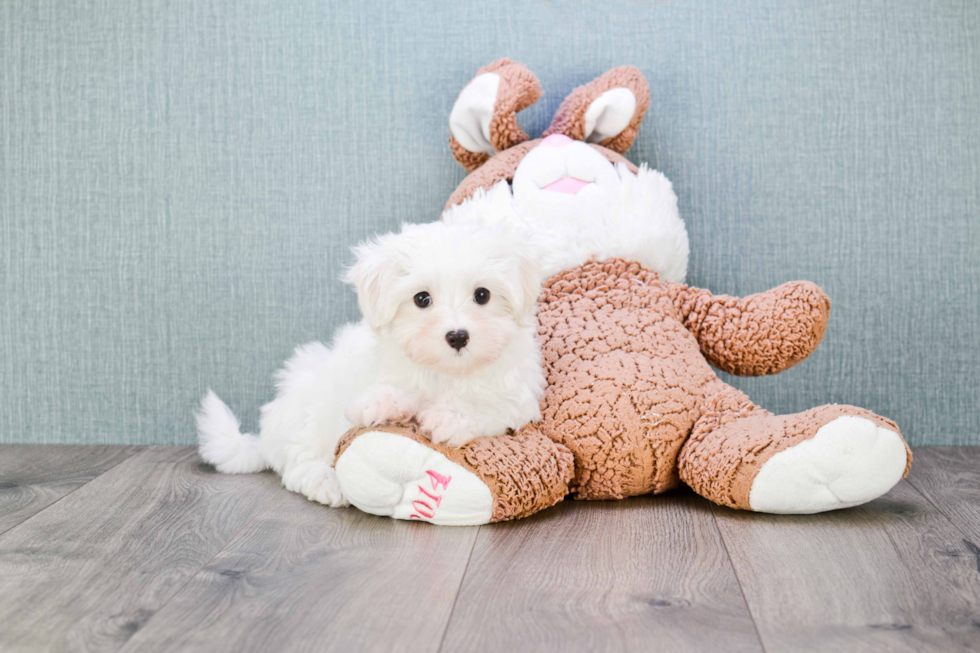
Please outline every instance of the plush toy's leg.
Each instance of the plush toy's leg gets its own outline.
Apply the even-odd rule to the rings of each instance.
[[[721,505],[761,512],[792,514],[808,514],[858,505],[879,497],[889,490],[906,474],[911,463],[911,453],[901,436],[897,424],[864,409],[842,405],[828,405],[791,415],[775,416],[753,405],[746,395],[719,381],[707,397],[702,413],[679,457],[680,477],[701,495]]]
[[[412,424],[354,429],[343,437],[338,446],[335,467],[343,494],[353,505],[365,512],[400,519],[424,521],[444,525],[475,525],[524,517],[556,503],[566,496],[573,469],[572,453],[529,427],[513,435],[478,439],[461,448],[452,448],[434,444]]]

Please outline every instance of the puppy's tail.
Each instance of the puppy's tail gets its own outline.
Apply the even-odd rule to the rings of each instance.
[[[198,432],[199,452],[202,459],[215,466],[219,472],[230,474],[253,473],[269,468],[269,464],[259,450],[259,438],[252,434],[244,434],[240,432],[240,423],[228,407],[213,391],[209,390],[201,403],[200,411],[195,414]]]

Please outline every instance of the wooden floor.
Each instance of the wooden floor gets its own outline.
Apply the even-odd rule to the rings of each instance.
[[[451,528],[377,518],[352,509],[330,510],[283,490],[274,475],[224,476],[198,461],[192,448],[0,445],[0,651],[235,651],[671,651],[980,651],[980,448],[917,449],[912,474],[885,497],[861,508],[803,517],[757,515],[718,508],[687,491],[615,502],[566,502],[527,520],[483,527]]]

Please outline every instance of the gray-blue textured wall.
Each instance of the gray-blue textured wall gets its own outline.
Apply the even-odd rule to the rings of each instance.
[[[828,402],[856,403],[898,420],[912,444],[980,443],[980,2],[963,1],[515,2],[347,2],[256,0],[3,0],[0,14],[0,442],[190,443],[194,402],[211,385],[254,427],[258,406],[273,396],[270,374],[298,342],[328,337],[335,325],[356,315],[355,297],[336,280],[351,243],[404,221],[432,221],[463,174],[447,150],[447,115],[458,91],[482,64],[507,54],[539,74],[546,96],[520,118],[527,132],[539,134],[567,92],[616,64],[637,64],[652,84],[652,104],[630,158],[662,169],[674,182],[693,243],[689,281],[719,293],[748,294],[793,279],[813,279],[834,298],[826,341],[808,361],[777,377],[733,381],[772,411],[789,412]]]

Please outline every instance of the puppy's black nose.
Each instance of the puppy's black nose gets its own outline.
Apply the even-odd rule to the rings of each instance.
[[[458,351],[467,345],[469,337],[467,330],[454,330],[456,331],[451,331],[446,334],[446,340],[450,346]]]

